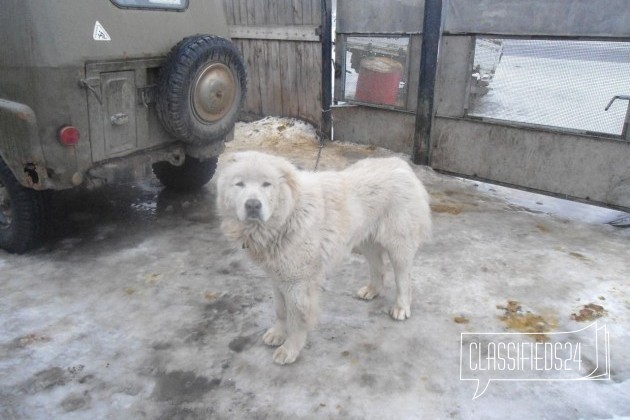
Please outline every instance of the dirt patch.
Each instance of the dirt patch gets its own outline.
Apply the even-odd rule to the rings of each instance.
[[[578,252],[569,252],[569,255],[573,257],[586,262],[590,261],[589,258],[582,254]]]
[[[444,191],[437,191],[431,192],[431,208],[434,213],[458,215],[466,211],[472,211],[479,206],[476,200],[479,199],[472,194],[465,191],[446,190]]]
[[[214,292],[205,292],[204,294],[204,298],[207,300],[212,302],[217,300],[218,296],[218,293]]]
[[[24,391],[32,394],[51,389],[55,387],[65,385],[68,381],[64,370],[60,367],[54,367],[39,372],[32,377],[23,387]]]
[[[61,402],[61,406],[65,412],[71,412],[79,410],[86,408],[90,405],[92,399],[88,391],[84,391],[83,393],[78,393],[72,394],[67,397]]]
[[[174,371],[172,372],[159,374],[156,379],[156,383],[152,397],[159,401],[171,401],[172,403],[179,404],[187,402],[193,402],[202,398],[205,394],[218,387],[221,383],[221,379],[217,378],[210,380],[201,376],[197,376],[194,372],[188,371]]]
[[[255,338],[252,336],[239,336],[231,341],[229,344],[229,348],[236,353],[240,353],[245,350],[252,347],[255,343]]]
[[[22,337],[16,338],[13,342],[13,348],[23,348],[41,343],[45,343],[51,341],[50,337],[44,335],[34,334],[29,334]]]
[[[578,314],[574,313],[571,314],[571,319],[580,322],[586,322],[593,321],[606,315],[607,313],[603,306],[592,303],[589,303],[581,308]]]
[[[503,310],[504,314],[499,317],[506,325],[508,329],[524,333],[532,334],[536,342],[544,342],[550,340],[545,333],[552,331],[557,327],[557,321],[551,317],[547,317],[527,311],[523,310],[522,306],[518,301],[509,300],[505,306],[501,305],[497,305],[497,309]]]
[[[226,144],[226,151],[233,152],[244,150],[258,150],[283,156],[288,159],[300,169],[314,170],[320,146],[320,139],[315,129],[302,121],[289,118],[265,118],[248,124],[237,123],[235,129],[235,141]],[[391,156],[391,152],[372,145],[361,145],[339,142],[330,142],[326,141],[322,150],[317,170],[339,170],[345,168],[353,161],[368,157]]]
[[[444,213],[452,215],[459,215],[463,210],[463,205],[459,204],[445,203],[438,203],[436,204],[431,204],[431,210],[436,213]]]

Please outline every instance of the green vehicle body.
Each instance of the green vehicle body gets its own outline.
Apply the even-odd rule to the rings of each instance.
[[[105,183],[133,181],[154,174],[165,186],[173,189],[190,190],[202,187],[214,174],[218,156],[231,136],[246,93],[246,69],[240,52],[228,38],[228,29],[221,0],[5,0],[0,5],[0,247],[10,252],[21,253],[37,246],[44,237],[47,214],[47,200],[43,190],[62,190],[77,187],[96,187]]]
[[[156,85],[162,63],[167,55],[182,39],[197,34],[210,34],[228,38],[228,29],[220,1],[194,0],[182,2],[182,10],[169,9],[177,0],[145,0],[145,4],[153,4],[153,8],[128,8],[109,0],[5,0],[0,7],[0,156],[22,186],[38,190],[58,190],[84,185],[96,185],[142,175],[153,162],[167,161],[177,165],[187,156],[204,159],[216,156],[222,151],[228,134],[218,139],[210,139],[204,144],[191,145],[175,138],[164,129],[155,107]],[[80,134],[80,141],[74,146],[63,145],[59,139],[60,129],[66,126],[76,127]],[[124,3],[137,3],[133,0]]]

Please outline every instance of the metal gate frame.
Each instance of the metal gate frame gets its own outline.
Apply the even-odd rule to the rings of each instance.
[[[415,58],[423,70],[414,73],[413,65],[409,72],[418,79],[417,102],[413,113],[352,105],[333,108],[335,139],[375,144],[411,154],[415,163],[426,164],[441,172],[594,204],[630,212],[630,139],[619,139],[505,122],[475,120],[467,117],[465,113],[475,35],[529,38],[556,39],[630,40],[630,10],[622,0],[557,0],[553,2],[524,2],[516,0],[449,0],[443,4],[442,0],[394,0],[384,10],[380,1],[338,0],[337,47],[351,34],[409,34],[422,40],[421,57]],[[410,17],[419,13],[423,17],[410,24]],[[337,48],[337,63],[345,60]],[[336,88],[335,99],[341,98]]]

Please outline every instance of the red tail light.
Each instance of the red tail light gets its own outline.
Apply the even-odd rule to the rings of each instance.
[[[59,132],[59,139],[62,144],[66,146],[73,146],[79,143],[80,137],[80,132],[76,127],[67,125],[61,128]]]

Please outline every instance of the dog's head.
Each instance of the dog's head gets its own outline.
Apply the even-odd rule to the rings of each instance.
[[[280,223],[284,222],[293,209],[296,191],[296,168],[284,158],[253,151],[232,153],[221,157],[219,164],[217,186],[218,191],[217,202],[219,210],[223,217],[235,218],[243,224],[252,223]]]

